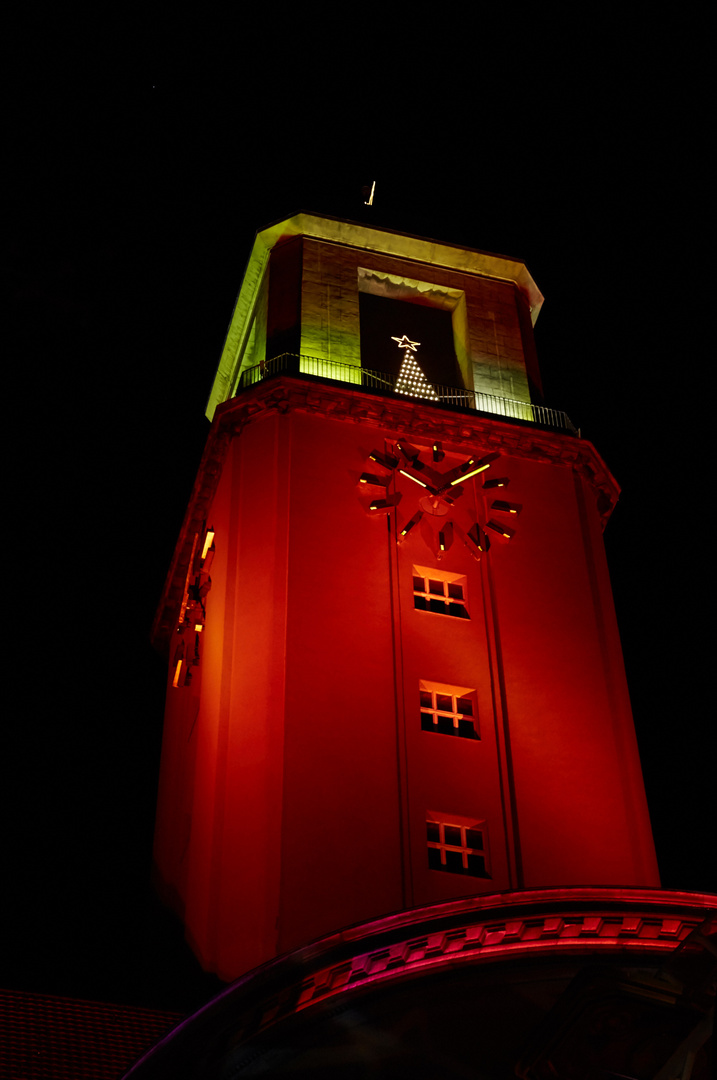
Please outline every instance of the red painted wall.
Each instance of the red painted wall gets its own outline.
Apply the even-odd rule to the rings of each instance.
[[[184,915],[190,938],[204,965],[228,979],[319,934],[395,910],[460,895],[548,885],[658,885],[657,873],[593,488],[568,465],[522,447],[502,455],[489,472],[509,476],[510,488],[483,492],[483,474],[468,482],[447,519],[455,523],[454,545],[439,561],[435,550],[439,520],[428,515],[398,544],[395,536],[418,507],[420,489],[404,476],[390,481],[401,498],[396,512],[369,512],[371,493],[357,483],[372,450],[393,446],[400,429],[378,421],[361,423],[318,407],[259,412],[232,440],[207,520],[217,531],[200,666],[190,687],[169,688],[156,842],[159,873]],[[425,817],[432,811],[485,821],[490,851],[489,879],[429,870]],[[470,740],[420,730],[419,680],[475,688],[481,739]],[[412,577],[414,565],[465,576],[470,620],[414,609]],[[501,516],[490,509],[496,497],[520,503],[513,539],[494,538],[489,554],[477,562],[461,539],[472,523]],[[459,437],[444,442],[443,471],[487,445],[473,420]],[[414,446],[432,445],[413,433]]]

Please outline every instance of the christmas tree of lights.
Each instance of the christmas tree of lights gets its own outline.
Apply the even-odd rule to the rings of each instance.
[[[403,361],[395,387],[395,392],[409,396],[419,397],[435,401],[440,400],[432,385],[427,381],[423,372],[415,359],[415,353],[420,343],[412,341],[404,334],[401,338],[392,336],[392,340],[397,342],[399,348],[404,352]]]

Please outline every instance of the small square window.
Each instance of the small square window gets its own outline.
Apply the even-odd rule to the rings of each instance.
[[[430,816],[426,823],[428,863],[430,869],[456,874],[485,878],[489,878],[485,822],[468,823],[470,819],[453,818],[452,820],[440,820],[436,817]]]
[[[469,618],[466,602],[466,578],[460,575],[450,574],[437,576],[436,571],[423,567],[414,567],[413,577],[414,609],[465,619]]]
[[[475,691],[469,688],[448,686],[442,684],[425,682],[421,680],[419,693],[421,730],[476,740],[480,738],[477,722],[477,707],[475,699]]]

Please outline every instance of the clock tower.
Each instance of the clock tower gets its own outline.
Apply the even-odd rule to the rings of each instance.
[[[605,463],[565,416],[543,404],[533,334],[543,297],[522,261],[321,216],[298,214],[257,234],[207,408],[211,431],[154,626],[154,642],[168,654],[169,670],[155,849],[159,885],[184,919],[189,940],[204,967],[228,979],[346,926],[463,898],[480,905],[488,897],[529,890],[657,887],[659,883],[602,538],[619,489]]]

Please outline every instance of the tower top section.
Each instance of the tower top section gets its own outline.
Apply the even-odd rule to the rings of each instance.
[[[367,314],[361,296],[380,297],[445,312],[451,321],[452,345],[432,361],[440,382],[490,396],[525,403],[542,400],[532,330],[544,298],[522,260],[335,218],[301,212],[257,232],[231,321],[206,411],[211,420],[218,405],[235,395],[245,372],[285,354],[353,368],[346,381],[359,381],[357,369],[382,369],[380,360],[365,351],[371,336],[365,323],[376,320],[375,307]],[[398,325],[393,332],[405,333],[407,328]]]

